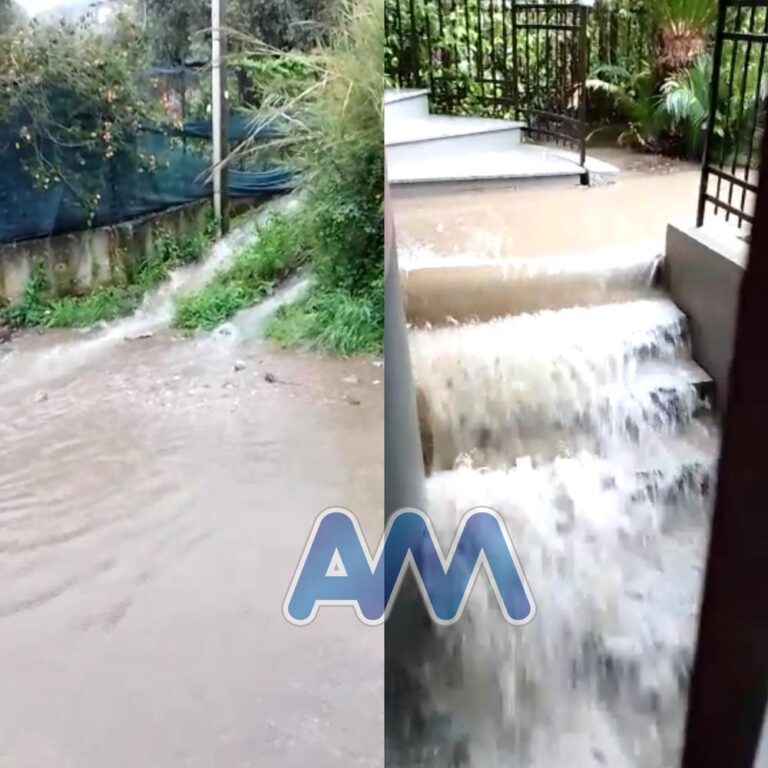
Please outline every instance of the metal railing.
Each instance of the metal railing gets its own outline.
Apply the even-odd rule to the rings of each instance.
[[[578,148],[583,158],[586,138],[587,8],[574,3],[560,2],[518,2],[514,0],[385,0],[387,45],[385,68],[389,80],[399,87],[429,87],[433,106],[440,112],[492,114],[524,121],[531,136]]]
[[[768,0],[720,0],[713,58],[713,63],[697,219],[697,225],[702,226],[709,212],[739,226],[752,226],[760,158],[759,148],[763,130],[765,113],[765,68],[768,43]]]
[[[642,72],[651,60],[651,49],[652,37],[650,15],[644,7],[625,7],[598,2],[589,16],[588,30],[589,50],[588,57],[590,72],[602,64],[620,67],[631,73]]]

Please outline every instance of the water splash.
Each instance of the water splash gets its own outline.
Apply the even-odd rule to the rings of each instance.
[[[262,333],[266,321],[282,307],[300,300],[307,292],[311,284],[311,278],[305,275],[299,274],[285,282],[275,293],[255,306],[242,310],[235,315],[232,320],[221,325],[208,337],[216,341],[232,345],[236,345],[248,340],[259,337]]]
[[[668,300],[656,299],[508,317],[479,324],[412,332],[414,375],[432,432],[435,466],[448,469],[460,454],[479,450],[489,456],[496,454],[507,460],[523,455],[541,455],[560,450],[559,434],[606,438],[611,435],[636,435],[647,429],[657,430],[691,417],[698,404],[697,392],[678,370],[662,365],[688,354],[689,346],[684,315]]]
[[[657,298],[499,318],[490,322],[411,330],[411,347],[423,425],[433,446],[433,472],[427,483],[429,512],[446,547],[462,515],[475,506],[491,506],[505,518],[537,603],[537,619],[522,629],[505,624],[485,579],[478,584],[459,624],[434,629],[428,661],[419,674],[428,699],[421,703],[429,725],[411,765],[468,765],[474,768],[664,768],[678,761],[707,535],[707,525],[718,442],[717,430],[699,415],[707,409],[687,372],[691,346],[685,317],[670,301]]]
[[[300,204],[300,197],[293,195],[270,202],[253,215],[248,217],[235,229],[211,247],[206,257],[199,263],[185,266],[173,271],[164,283],[146,295],[137,311],[129,317],[110,323],[104,323],[81,332],[77,337],[53,346],[48,345],[42,350],[13,351],[0,358],[0,394],[24,389],[39,387],[88,367],[108,353],[112,348],[129,340],[153,334],[169,327],[173,319],[177,298],[201,288],[219,271],[228,265],[245,244],[258,237],[258,230],[268,218],[278,213],[292,213]]]

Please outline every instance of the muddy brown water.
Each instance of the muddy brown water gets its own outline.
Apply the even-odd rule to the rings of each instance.
[[[695,222],[700,171],[694,164],[612,149],[600,149],[593,154],[621,168],[617,184],[584,188],[569,186],[543,186],[518,189],[478,189],[395,200],[395,218],[404,257],[413,244],[425,246],[442,255],[484,254],[505,257],[530,257],[618,247],[644,241],[661,253],[667,225],[671,220],[691,227]]]
[[[383,383],[383,371],[369,359],[342,361],[278,352],[260,340],[241,345],[214,338],[189,340],[162,331],[147,339],[116,342],[67,370],[56,351],[84,341],[78,334],[27,335],[0,349],[0,666],[0,767],[5,768],[218,768],[381,765],[383,749],[383,633],[358,623],[349,611],[322,612],[310,627],[294,628],[282,619],[281,604],[314,517],[327,506],[342,505],[356,511],[370,540],[378,538],[383,518]]]

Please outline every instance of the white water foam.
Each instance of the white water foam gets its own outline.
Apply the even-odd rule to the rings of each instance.
[[[651,299],[584,308],[576,308],[509,317],[472,325],[412,331],[411,342],[415,380],[423,398],[435,446],[435,466],[448,469],[459,455],[477,448],[491,454],[501,452],[507,458],[546,451],[547,443],[558,449],[557,433],[587,432],[590,436],[635,435],[644,429],[658,430],[691,416],[698,404],[698,397],[688,378],[671,366],[667,369],[657,361],[672,361],[689,353],[685,318],[668,300]],[[666,413],[658,396],[661,391],[667,404]]]
[[[468,325],[411,331],[414,373],[433,433],[436,470],[427,483],[429,513],[446,547],[461,517],[472,507],[490,506],[505,519],[538,607],[534,621],[522,628],[506,624],[484,579],[476,586],[462,618],[455,626],[436,628],[428,665],[422,670],[428,719],[451,721],[451,736],[472,768],[665,768],[678,762],[708,528],[708,518],[718,438],[716,430],[693,416],[702,403],[681,367],[690,356],[686,319],[670,301],[658,299],[543,312]],[[437,765],[422,755],[421,765]]]
[[[511,470],[482,471],[466,467],[433,476],[428,483],[429,512],[447,539],[466,510],[486,504],[501,512],[520,556],[537,605],[536,620],[522,629],[506,625],[486,584],[476,587],[460,624],[438,630],[441,647],[427,673],[433,713],[452,713],[455,727],[467,736],[471,766],[561,767],[588,768],[595,766],[659,768],[673,764],[681,740],[686,675],[692,649],[706,535],[706,506],[700,489],[690,488],[668,506],[658,502],[661,491],[677,486],[680,466],[667,465],[665,475],[642,484],[635,475],[593,455],[583,454],[538,468],[524,462]]]

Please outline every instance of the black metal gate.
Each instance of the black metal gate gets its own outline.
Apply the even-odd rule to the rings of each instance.
[[[523,51],[517,50],[512,55],[517,69],[516,78],[519,84],[516,112],[527,124],[532,138],[549,140],[577,147],[581,154],[581,163],[584,163],[586,128],[586,97],[585,93],[587,46],[586,7],[571,4],[547,3],[517,4],[512,5],[512,17],[517,34],[523,42]]]
[[[697,226],[703,225],[706,214],[711,213],[739,226],[752,226],[760,158],[760,143],[765,122],[765,95],[766,55],[768,47],[768,0],[720,0],[714,52],[697,220]]]
[[[579,4],[558,2],[517,2],[513,0],[386,0],[386,74],[392,83],[400,87],[428,87],[431,91],[433,105],[438,111],[455,114],[488,114],[524,121],[532,139],[550,141],[575,148],[584,160],[586,132],[587,8]]]

